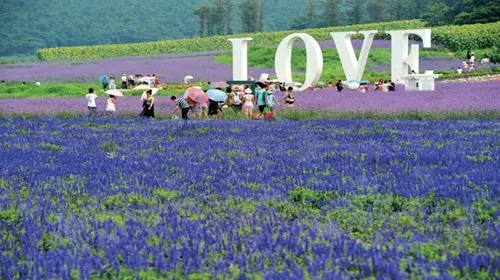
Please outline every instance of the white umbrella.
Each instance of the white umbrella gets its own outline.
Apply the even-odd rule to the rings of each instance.
[[[141,96],[141,100],[142,100],[146,99],[147,95],[146,92],[148,91],[144,91]],[[154,88],[150,90],[152,90],[152,95],[155,95],[159,90],[158,88]]]
[[[146,85],[140,85],[136,87],[135,86],[134,90],[147,90],[152,89],[150,86]]]
[[[184,77],[184,83],[187,84],[188,84],[194,79],[193,76],[189,75],[188,75]]]
[[[119,97],[123,97],[124,96],[123,93],[118,90],[114,89],[109,90],[105,91],[105,94],[111,95]]]
[[[354,90],[359,88],[360,86],[360,84],[359,83],[354,81],[355,82],[349,82],[348,87],[349,89]]]

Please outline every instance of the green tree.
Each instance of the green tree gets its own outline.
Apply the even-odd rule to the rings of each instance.
[[[389,0],[389,12],[390,10],[392,20],[401,20],[410,18],[410,9],[407,7],[411,7],[411,3],[414,1],[408,0]]]
[[[232,25],[232,17],[233,5],[232,0],[225,0],[225,4],[224,5],[226,9],[225,12],[225,20],[226,30],[225,34],[231,34],[233,33],[231,25]]]
[[[263,12],[262,3],[258,0],[243,0],[240,5],[240,10],[241,26],[242,32],[247,33],[257,32],[262,31],[263,27]]]
[[[323,9],[322,16],[323,20],[321,24],[319,25],[324,26],[336,26],[340,24],[340,16],[339,5],[340,1],[338,0],[323,0],[321,1],[322,11]]]
[[[496,0],[488,0],[486,1],[473,1],[471,7],[468,9],[463,10],[454,17],[453,24],[461,24],[484,23],[500,21],[500,1]]]
[[[348,23],[351,24],[359,24],[363,22],[363,20],[366,8],[366,1],[364,0],[349,0],[348,4],[349,8],[348,13],[349,19]]]
[[[380,22],[389,21],[391,17],[390,13],[388,12],[390,11],[389,6],[389,0],[369,0],[367,4],[367,13],[369,21],[370,22]]]
[[[315,0],[308,0],[306,10],[306,14],[299,17],[295,19],[290,27],[292,28],[290,29],[299,29],[314,28],[319,26],[320,25],[318,19],[320,18],[317,16],[316,5]]]
[[[421,15],[421,18],[426,21],[429,25],[433,26],[444,25],[448,23],[449,21],[448,15],[450,11],[450,9],[446,4],[442,2],[438,2],[428,6],[427,10]]]

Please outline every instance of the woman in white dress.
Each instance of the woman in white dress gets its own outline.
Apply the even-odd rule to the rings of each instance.
[[[106,113],[107,112],[109,113],[107,114],[112,114],[114,115],[116,111],[116,106],[115,108],[116,101],[116,97],[114,95],[110,95],[110,96],[107,101]]]

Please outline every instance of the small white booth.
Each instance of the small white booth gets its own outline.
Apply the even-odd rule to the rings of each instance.
[[[405,83],[405,90],[408,91],[413,91],[417,90],[426,91],[434,91],[435,89],[435,79],[439,77],[439,75],[438,74],[434,74],[433,71],[425,71],[425,73],[423,74],[414,74],[403,76],[401,78]]]

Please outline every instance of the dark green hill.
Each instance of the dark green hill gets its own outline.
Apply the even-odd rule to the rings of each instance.
[[[370,22],[378,22],[422,17],[435,25],[498,21],[500,16],[500,5],[498,0],[445,0],[441,1],[423,0],[416,1],[412,0],[161,0],[153,1],[131,0],[0,0],[0,56],[20,54],[33,54],[36,49],[43,48],[65,46],[143,42],[170,39],[186,38],[227,33],[228,28],[232,33],[294,29],[298,29]],[[200,17],[194,14],[194,10],[201,7],[209,7],[201,13],[205,18],[205,23],[210,24],[212,29],[200,32]],[[231,15],[229,20],[225,9],[221,3],[231,3]],[[221,27],[221,22],[225,22],[225,27]]]

